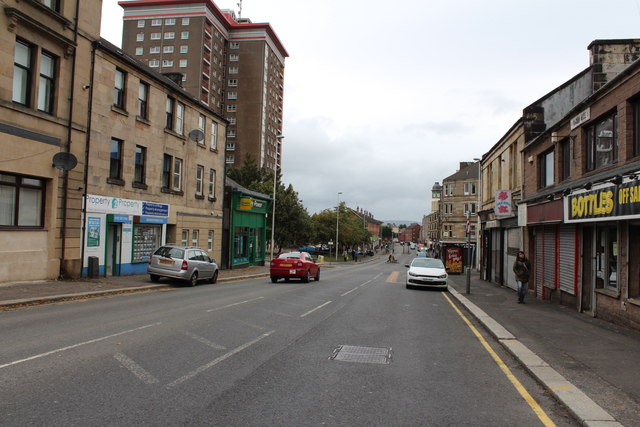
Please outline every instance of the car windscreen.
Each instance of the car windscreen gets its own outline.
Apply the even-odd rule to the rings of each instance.
[[[415,267],[432,268],[444,268],[442,261],[438,260],[439,259],[427,258],[417,258],[412,262],[411,266]]]
[[[301,257],[301,253],[299,252],[291,252],[289,253],[283,253],[278,256],[278,258],[285,259],[300,259]]]
[[[183,259],[184,254],[184,250],[177,248],[172,247],[168,247],[164,246],[166,247],[161,247],[154,252],[154,255],[159,255],[159,256]]]

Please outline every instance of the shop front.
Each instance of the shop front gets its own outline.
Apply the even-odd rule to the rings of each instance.
[[[148,261],[150,256],[156,248],[165,243],[169,211],[169,205],[152,202],[97,195],[86,195],[84,204],[83,241],[83,262],[82,275],[86,277],[96,273],[100,276],[114,276],[146,273]],[[97,266],[97,272],[91,271],[90,267]]]
[[[270,200],[269,196],[246,189],[228,178],[225,197],[225,213],[228,213],[223,230],[223,254],[222,265],[226,268],[233,269],[265,264],[266,253],[267,213],[269,212]]]

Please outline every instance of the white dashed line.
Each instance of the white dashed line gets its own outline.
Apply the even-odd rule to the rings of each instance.
[[[305,317],[310,314],[318,310],[331,303],[333,301],[329,301],[325,303],[303,314],[299,317]]]
[[[260,297],[256,298],[239,302],[216,308],[207,310],[206,312],[211,312],[224,309],[243,304],[259,300],[265,298],[263,297]]]
[[[139,379],[146,384],[155,384],[159,382],[159,380],[150,374],[134,361],[122,353],[116,353],[113,357],[117,360],[135,376]]]

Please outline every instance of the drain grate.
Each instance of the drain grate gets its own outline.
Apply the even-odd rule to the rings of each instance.
[[[342,345],[337,348],[329,359],[348,362],[384,364],[389,364],[392,356],[392,348],[387,348],[367,347],[346,345]]]

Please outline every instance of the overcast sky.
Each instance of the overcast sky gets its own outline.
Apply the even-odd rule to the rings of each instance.
[[[256,22],[269,22],[291,56],[285,62],[283,180],[293,185],[310,214],[336,206],[338,196],[352,208],[359,207],[371,212],[377,220],[419,220],[430,211],[430,189],[434,183],[456,172],[459,161],[471,161],[488,151],[521,115],[522,109],[590,65],[587,46],[595,39],[640,38],[640,0],[538,0],[525,2],[509,0],[407,0],[403,2],[372,0],[243,0],[242,16]],[[115,0],[103,0],[102,37],[121,47],[122,11]],[[219,8],[238,10],[238,0],[216,0]]]

